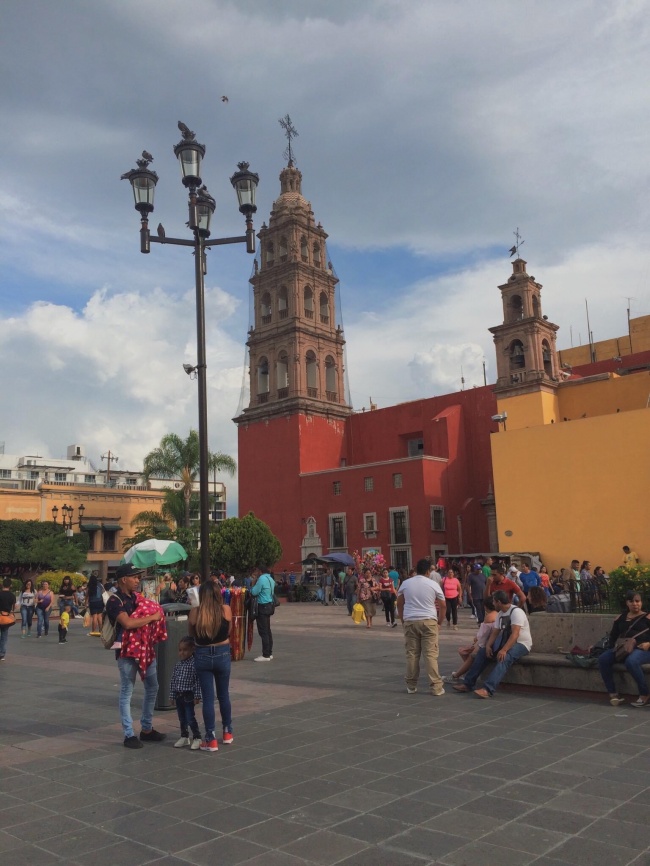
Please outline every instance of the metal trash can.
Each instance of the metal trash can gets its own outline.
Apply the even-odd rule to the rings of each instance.
[[[161,606],[164,612],[167,631],[167,640],[156,644],[156,654],[159,688],[155,706],[155,710],[175,710],[175,703],[171,701],[169,692],[173,670],[178,660],[178,644],[180,639],[188,634],[188,613],[191,609],[191,605],[179,603],[170,603]]]

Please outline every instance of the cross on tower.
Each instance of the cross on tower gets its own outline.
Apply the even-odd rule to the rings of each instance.
[[[293,166],[293,160],[292,139],[297,138],[299,134],[293,125],[289,113],[284,117],[278,120],[279,123],[285,131],[285,135],[288,141],[288,145],[283,154],[290,167]]]
[[[522,238],[517,227],[514,233],[516,240],[516,244],[512,246],[509,252],[511,258],[515,253],[519,259],[519,249],[521,245],[526,242]]]

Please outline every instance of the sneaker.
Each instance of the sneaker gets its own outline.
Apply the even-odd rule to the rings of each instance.
[[[141,731],[140,736],[140,741],[151,742],[160,742],[166,739],[166,734],[161,733],[152,728],[149,732]]]
[[[454,631],[457,631],[458,629],[458,625],[454,625],[453,628]]]
[[[417,687],[413,688],[411,688],[407,687],[407,694],[413,694],[417,692]]]
[[[431,695],[435,697],[445,696],[445,692],[444,688],[439,692],[431,692]]]
[[[185,737],[181,736],[174,744],[174,748],[181,748],[186,746],[190,746],[191,742],[189,737]]]
[[[444,683],[453,684],[463,682],[463,678],[455,675],[457,674],[453,673],[450,675],[444,676],[442,679]]]
[[[213,738],[214,739],[206,740],[202,741],[199,746],[199,749],[203,751],[214,752],[218,751],[218,745],[217,740]]]
[[[225,744],[233,744],[234,740],[233,734],[230,732],[224,732],[222,742]]]
[[[633,707],[639,708],[647,706],[649,702],[647,696],[645,700],[643,700],[640,696],[636,701],[632,702],[631,702],[630,706]]]
[[[398,624],[397,622],[393,622],[391,626],[392,628],[396,628]]]
[[[616,696],[610,697],[610,705],[614,706],[618,706],[625,703],[625,699],[617,695]]]
[[[256,662],[269,662],[272,660],[272,656],[268,657],[260,656],[261,657],[257,657],[253,660]]]
[[[124,747],[131,749],[138,749],[143,748],[143,745],[135,734],[129,737],[125,737],[123,743]]]
[[[200,736],[193,739],[192,739],[190,747],[191,750],[198,750],[200,747],[202,742]]]

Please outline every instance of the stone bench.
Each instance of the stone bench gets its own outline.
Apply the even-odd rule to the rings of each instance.
[[[574,614],[536,613],[529,617],[533,646],[532,652],[510,668],[503,680],[507,684],[606,693],[605,688],[597,666],[590,668],[580,668],[564,657],[575,646],[587,649],[610,632],[616,615],[608,614]],[[636,685],[623,664],[615,664],[614,669],[615,681],[620,692],[626,694],[637,694]],[[646,679],[650,687],[650,665],[645,665]]]

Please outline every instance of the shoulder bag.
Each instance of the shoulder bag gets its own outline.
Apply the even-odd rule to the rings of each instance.
[[[13,626],[16,622],[16,618],[14,612],[6,612],[2,611],[4,612],[0,612],[0,628]]]
[[[616,661],[621,662],[625,660],[637,647],[637,639],[641,634],[645,634],[649,629],[647,628],[633,637],[627,637],[627,635],[634,624],[648,615],[644,614],[630,622],[623,636],[617,639],[614,646],[614,650]]]

